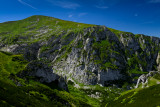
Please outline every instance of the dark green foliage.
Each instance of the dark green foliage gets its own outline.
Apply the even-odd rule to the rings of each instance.
[[[6,75],[4,76],[9,76],[10,73],[15,74],[19,72],[24,69],[28,62],[24,60],[23,56],[21,55],[14,55],[4,52],[0,52],[0,72],[1,72],[0,76],[4,77],[2,76]]]
[[[115,43],[113,42],[110,43],[108,40],[104,40],[100,42],[95,42],[93,45],[93,49],[98,50],[100,53],[100,57],[99,55],[100,59],[101,60],[95,60],[96,65],[97,64],[100,64],[101,65],[101,69],[111,68],[112,69],[117,69],[117,66],[112,64],[112,63],[114,60],[113,58],[109,58],[108,55],[111,55],[109,54],[113,52],[116,54],[120,54],[118,52],[114,52],[113,50],[112,49]],[[104,59],[108,59],[107,63],[105,60],[104,62]]]
[[[43,88],[41,87],[39,87],[41,90],[35,90],[28,87],[23,86],[21,87],[14,86],[4,81],[0,80],[0,96],[1,100],[2,100],[8,104],[13,106],[20,107],[24,107],[28,106],[33,107],[38,106],[43,107],[45,106],[52,107],[52,105],[62,106],[61,105],[63,104],[59,103],[58,103],[54,101],[49,101],[46,95],[42,94],[39,93],[43,92],[45,91],[41,89]],[[33,94],[33,92],[35,93],[37,94]],[[48,91],[50,92],[49,89]],[[52,93],[51,94],[52,96]]]
[[[160,74],[158,72],[157,74],[152,77],[159,80],[160,80]]]
[[[137,68],[137,64],[134,69],[130,69],[129,72],[131,74],[147,74],[149,72],[146,72],[140,71],[138,67]]]
[[[137,40],[141,35],[140,34],[136,34],[135,37]]]
[[[64,45],[59,52],[59,54],[63,54],[59,57],[58,57],[56,61],[60,61],[64,58],[67,59],[68,55],[68,53],[69,55],[72,50],[73,44],[71,44],[75,41],[73,39],[68,45]],[[62,51],[63,53],[64,54],[61,53]]]
[[[42,46],[40,51],[43,52],[48,50],[52,47],[44,45]]]
[[[145,60],[145,56],[143,55],[141,55],[141,57],[134,54],[135,55],[130,55],[130,58],[128,60],[128,70],[130,74],[144,74],[148,72],[141,71],[139,65],[140,63],[142,67],[146,67],[147,66],[147,62]]]
[[[130,32],[126,32],[117,30],[110,28],[108,28],[108,29],[119,37],[120,37],[120,34],[124,34],[127,35],[125,34],[129,35],[129,34],[133,35],[134,34]]]
[[[83,46],[83,41],[81,40],[79,41],[78,42],[76,48],[82,48]]]

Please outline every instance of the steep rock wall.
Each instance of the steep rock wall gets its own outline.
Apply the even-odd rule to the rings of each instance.
[[[53,72],[60,75],[66,76],[73,79],[77,82],[91,85],[100,84],[105,86],[113,84],[120,84],[124,82],[129,80],[134,81],[128,77],[135,77],[140,75],[144,72],[148,72],[152,70],[157,70],[157,66],[159,66],[159,45],[160,39],[155,37],[151,37],[143,35],[135,35],[131,33],[127,33],[125,32],[117,34],[113,31],[103,26],[96,26],[94,27],[87,28],[81,31],[75,32],[64,32],[57,36],[53,35],[52,37],[47,40],[43,41],[39,41],[35,43],[31,44],[23,43],[25,44],[4,45],[2,44],[1,50],[5,51],[9,51],[18,54],[24,54],[25,58],[29,60],[29,61],[34,60],[42,60],[49,64],[53,67]]]

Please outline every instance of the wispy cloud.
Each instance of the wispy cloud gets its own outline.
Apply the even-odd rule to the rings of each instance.
[[[52,0],[47,0],[54,5],[64,8],[71,9],[75,9],[81,6],[77,3],[66,1]]]
[[[116,5],[120,4],[124,1],[128,1],[126,0],[96,0],[96,6],[93,6],[100,9],[106,9],[111,8]]]
[[[21,0],[17,0],[22,4],[28,6],[34,9],[38,9],[29,4]]]
[[[160,0],[149,0],[148,3],[160,3]]]
[[[71,14],[67,16],[70,18],[74,16]]]
[[[97,6],[99,5],[95,6],[100,9],[106,9],[110,7],[106,6]]]
[[[94,7],[101,9],[105,9],[109,8],[109,7],[105,5],[105,1],[103,0],[99,0],[97,5]]]
[[[87,15],[89,13],[79,13],[78,15],[79,17]]]

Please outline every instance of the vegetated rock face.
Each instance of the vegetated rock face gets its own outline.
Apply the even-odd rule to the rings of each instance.
[[[142,84],[142,88],[145,86],[143,85],[148,83],[148,81],[149,77],[153,77],[154,75],[159,73],[160,75],[160,72],[154,71],[150,71],[149,73],[145,75],[146,74],[144,74],[139,77],[136,85],[135,88],[138,88],[138,86],[141,82]]]
[[[53,70],[51,66],[50,68],[47,64],[45,64],[39,61],[31,61],[33,62],[29,63],[25,69],[25,70],[18,74],[19,77],[24,78],[31,79],[29,78],[26,77],[31,77],[32,80],[33,79],[42,83],[55,83],[52,85],[56,85],[55,88],[56,86],[65,90],[68,91],[68,86],[67,88],[66,80],[62,77],[61,77],[58,75],[54,73],[53,74]]]
[[[8,51],[12,52],[16,54],[24,54],[25,58],[29,60],[29,61],[34,60],[43,60],[52,65],[54,73],[61,75],[66,76],[73,79],[77,82],[82,83],[89,85],[102,84],[100,85],[106,86],[114,84],[121,84],[125,81],[132,81],[131,78],[142,75],[139,73],[147,72],[159,69],[159,61],[160,39],[155,37],[151,37],[143,35],[135,35],[131,33],[116,31],[118,30],[109,29],[104,26],[92,26],[79,31],[72,31],[72,29],[65,30],[60,32],[58,36],[54,35],[51,36],[47,39],[35,42],[31,44],[24,43],[20,44],[13,43],[12,45],[4,44],[1,45],[1,50]],[[42,72],[38,71],[40,76]],[[53,32],[57,29],[52,29]],[[38,37],[34,38],[38,40]],[[50,72],[49,75],[53,75]]]

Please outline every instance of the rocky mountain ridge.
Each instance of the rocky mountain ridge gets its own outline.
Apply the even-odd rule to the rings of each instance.
[[[93,85],[100,84],[103,86],[109,86],[115,84],[120,86],[127,81],[136,83],[138,77],[142,74],[147,73],[154,70],[159,71],[160,49],[160,39],[156,37],[152,37],[143,35],[135,35],[131,33],[118,31],[104,26],[91,25],[87,25],[79,23],[70,22],[64,21],[49,17],[41,16],[33,16],[29,18],[22,21],[0,24],[0,26],[4,27],[9,26],[9,23],[13,25],[19,22],[27,21],[28,24],[21,26],[21,22],[17,28],[22,30],[15,32],[10,28],[0,32],[0,50],[10,52],[16,54],[23,54],[25,58],[29,61],[39,60],[48,65],[52,67],[54,73],[68,78],[66,79],[72,79],[76,82],[81,83],[88,85]],[[63,27],[70,23],[76,25],[68,28]]]

